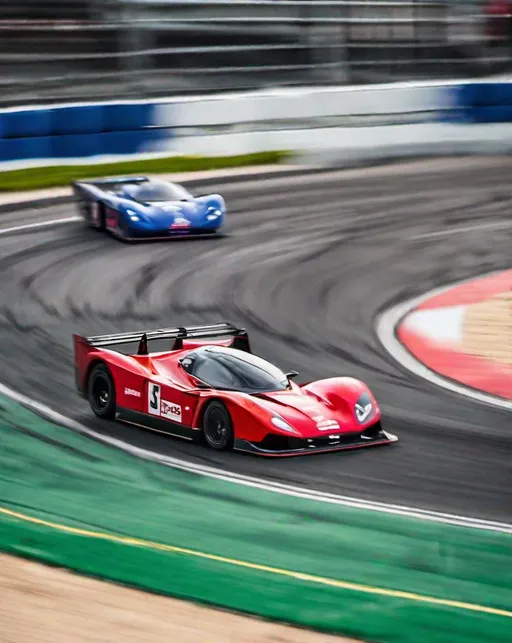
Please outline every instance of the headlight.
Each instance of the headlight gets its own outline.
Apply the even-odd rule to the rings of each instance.
[[[211,210],[207,215],[207,220],[212,221],[210,220],[214,220],[221,216],[222,212],[220,210],[216,209],[217,210]]]
[[[139,221],[140,219],[140,218],[135,211],[128,209],[126,212],[132,221]]]
[[[278,428],[285,431],[300,435],[298,431],[295,429],[283,419],[282,418],[278,416],[273,416],[271,422]]]

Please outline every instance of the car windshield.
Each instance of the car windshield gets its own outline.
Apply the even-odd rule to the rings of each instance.
[[[247,393],[259,393],[286,390],[289,386],[288,378],[281,370],[261,358],[237,349],[225,349],[221,347],[208,347],[196,351],[191,373],[196,377],[214,388],[226,390],[234,390]]]
[[[130,188],[129,194],[132,199],[141,203],[153,203],[174,201],[187,200],[193,197],[181,186],[162,182],[148,182]]]

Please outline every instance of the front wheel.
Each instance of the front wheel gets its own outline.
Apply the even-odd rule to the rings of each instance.
[[[115,387],[113,379],[108,367],[104,364],[99,364],[92,369],[88,382],[88,398],[91,407],[96,416],[105,419],[114,419],[116,410],[116,402]]]
[[[234,437],[232,422],[228,411],[224,404],[219,401],[211,401],[207,406],[204,412],[202,426],[204,438],[209,447],[216,450],[228,450],[233,447]]]

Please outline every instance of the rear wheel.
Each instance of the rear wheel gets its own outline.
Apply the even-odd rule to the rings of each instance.
[[[99,231],[104,231],[106,227],[106,220],[105,207],[102,203],[98,202],[94,202],[91,204],[92,212],[92,216],[93,224]]]
[[[77,203],[77,208],[79,213],[82,217],[85,224],[89,226],[91,225],[90,208],[90,202],[81,198]]]
[[[105,209],[102,203],[94,201],[83,201],[78,205],[86,224],[90,227],[101,231],[105,231]]]
[[[104,364],[99,364],[93,368],[88,381],[88,397],[90,405],[95,415],[104,419],[114,419],[116,410],[116,402],[115,387],[113,379],[108,367]]]
[[[230,415],[227,409],[223,403],[219,401],[211,401],[207,406],[204,412],[202,426],[204,438],[209,447],[216,450],[228,450],[233,447],[234,439],[234,435],[232,423]]]

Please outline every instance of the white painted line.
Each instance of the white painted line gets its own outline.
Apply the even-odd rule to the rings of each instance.
[[[288,496],[383,513],[476,529],[512,534],[512,524],[503,523],[391,504],[383,503],[311,490],[230,472],[189,462],[137,447],[116,438],[101,434],[64,415],[5,386],[0,383],[0,393],[21,404],[36,413],[45,417],[50,421],[91,437],[99,441],[122,450],[140,458],[156,462],[169,467],[228,482]]]
[[[74,222],[82,220],[82,217],[78,216],[72,216],[66,218],[56,219],[43,222],[39,222],[30,224],[26,224],[7,228],[0,229],[0,235],[10,234],[20,232],[27,230],[32,230]]]
[[[458,227],[415,235],[409,239],[414,240],[433,238],[437,238],[469,232],[473,232],[485,230],[495,230],[512,228],[512,221],[501,221],[503,222],[487,223],[482,223],[469,226]]]
[[[379,318],[376,325],[376,332],[382,344],[395,360],[414,374],[434,384],[450,391],[467,397],[473,400],[507,410],[512,410],[512,401],[507,400],[484,393],[449,380],[435,373],[413,357],[396,336],[395,330],[400,321],[414,308],[430,298],[454,287],[475,280],[471,278],[454,283],[431,291],[423,295],[395,306],[382,314]],[[483,277],[504,271],[493,271]]]

